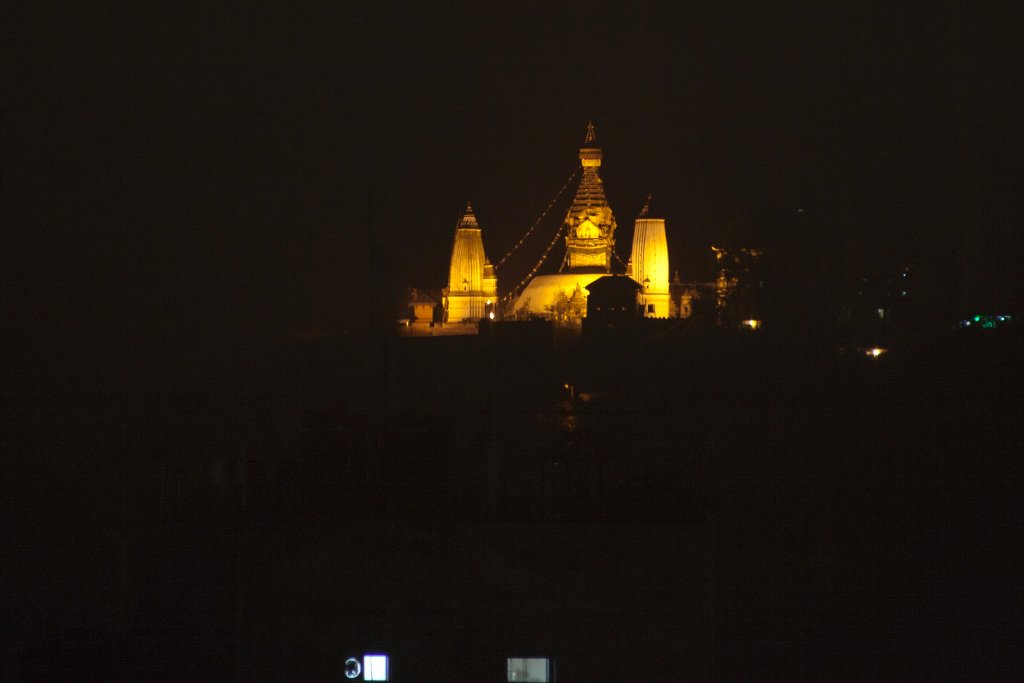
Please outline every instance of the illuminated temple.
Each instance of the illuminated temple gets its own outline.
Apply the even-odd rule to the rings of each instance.
[[[631,277],[643,286],[645,317],[665,318],[670,316],[669,262],[664,218],[656,218],[651,206],[650,194],[635,223],[633,240],[630,260],[627,266],[626,275]]]
[[[597,145],[593,124],[588,124],[584,143],[579,152],[581,178],[571,205],[551,246],[564,234],[565,251],[558,272],[526,278],[499,301],[495,268],[485,255],[480,226],[471,206],[467,206],[456,228],[451,257],[447,287],[442,292],[443,328],[474,325],[484,318],[494,319],[496,312],[518,319],[543,318],[557,322],[578,322],[586,316],[588,289],[596,280],[614,273],[613,259],[619,260],[627,275],[638,284],[636,314],[653,318],[666,318],[674,313],[670,306],[669,261],[664,218],[656,217],[649,196],[636,221],[628,263],[623,263],[615,252],[616,219],[607,199],[599,172],[603,152]],[[430,325],[430,334],[447,333]],[[540,269],[548,251],[530,273]]]
[[[512,311],[517,317],[536,316],[559,320],[577,319],[586,316],[587,288],[596,280],[612,273],[617,223],[606,197],[599,171],[602,160],[602,151],[597,145],[593,124],[589,124],[579,156],[582,167],[582,175],[578,189],[562,226],[566,249],[559,273],[534,277],[516,298]],[[670,315],[668,252],[664,219],[654,216],[649,198],[636,221],[630,258],[625,274],[642,286],[638,302],[644,316],[664,318]]]
[[[601,149],[597,147],[594,126],[590,124],[579,156],[582,167],[582,175],[578,189],[562,226],[565,237],[566,251],[559,274],[539,275],[530,281],[516,299],[513,310],[518,316],[528,315],[553,317],[560,302],[569,301],[568,316],[575,317],[585,315],[586,287],[598,278],[612,273],[612,261],[615,242],[614,234],[617,226],[613,212],[607,200],[599,173],[602,157]]]
[[[479,225],[471,205],[468,203],[456,230],[450,263],[448,286],[444,291],[444,306],[446,313],[446,322],[456,323],[477,321],[491,315],[497,296],[497,280],[494,267],[486,257]]]

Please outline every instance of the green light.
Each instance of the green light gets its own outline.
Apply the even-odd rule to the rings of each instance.
[[[972,319],[962,320],[961,325],[968,328],[971,324],[971,320],[975,323],[980,323],[980,327],[984,329],[993,329],[998,328],[1008,323],[1013,318],[1009,315],[981,314],[976,314]]]

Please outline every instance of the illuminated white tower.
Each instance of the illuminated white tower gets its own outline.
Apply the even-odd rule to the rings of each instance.
[[[466,209],[456,228],[450,266],[448,287],[445,291],[446,322],[477,321],[489,315],[497,296],[497,280],[493,266],[486,257],[482,240],[481,229],[468,202]]]
[[[644,287],[640,295],[644,306],[645,316],[655,318],[667,318],[669,314],[669,261],[664,218],[655,218],[651,206],[651,195],[649,195],[635,223],[630,262],[627,267],[627,274]]]

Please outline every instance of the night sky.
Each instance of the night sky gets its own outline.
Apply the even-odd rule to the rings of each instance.
[[[851,248],[899,255],[1020,254],[1022,210],[1021,50],[1012,9],[963,3],[638,3],[582,4],[329,3],[316,7],[254,5],[244,9],[24,6],[5,23],[2,211],[9,304],[64,315],[62,325],[236,341],[266,339],[313,327],[333,334],[373,317],[366,290],[444,284],[454,224],[467,199],[475,205],[489,254],[495,261],[537,217],[573,170],[587,120],[594,120],[605,158],[602,174],[619,223],[619,254],[627,253],[633,219],[650,191],[668,222],[673,260],[687,271],[722,239],[772,243],[773,232],[797,216],[825,249]],[[500,274],[506,286],[527,270],[564,214],[563,206],[539,230],[538,245]]]

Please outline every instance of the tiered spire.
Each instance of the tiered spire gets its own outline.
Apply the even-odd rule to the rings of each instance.
[[[614,244],[615,219],[604,192],[603,184],[598,172],[602,159],[602,151],[596,144],[596,133],[593,123],[588,123],[584,143],[579,155],[583,170],[579,186],[565,220],[567,255],[566,263],[570,267],[599,268],[611,272],[611,250]]]
[[[607,207],[608,203],[604,191],[602,181],[598,173],[602,158],[601,148],[589,146],[585,146],[580,149],[580,158],[583,168],[583,175],[566,221],[578,215],[589,207]],[[585,138],[585,145],[595,143],[596,137],[593,123],[588,123],[587,132]]]

